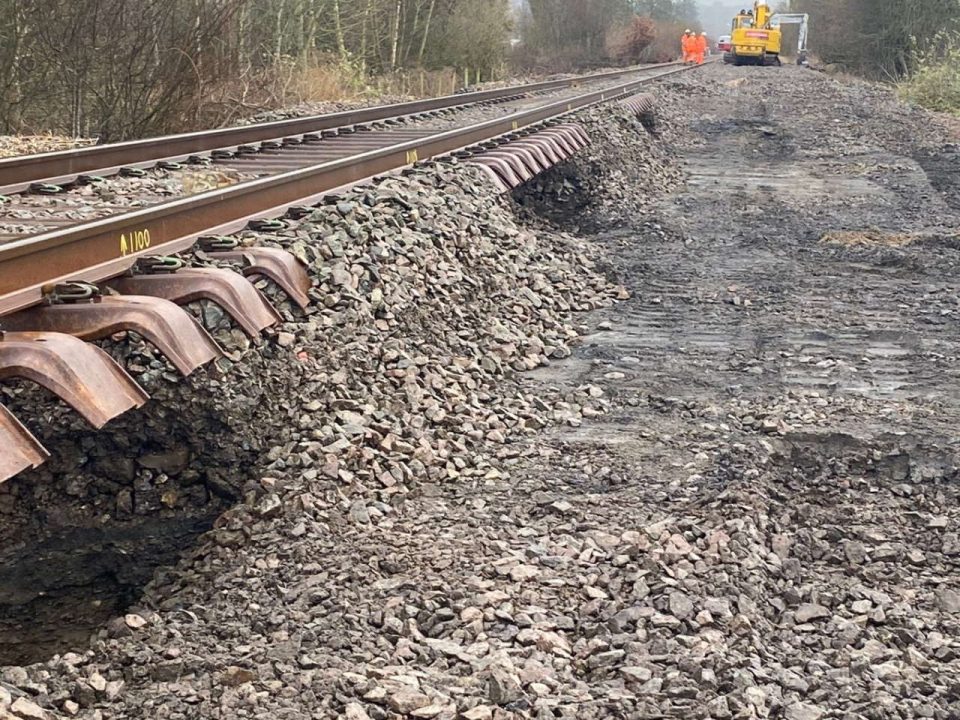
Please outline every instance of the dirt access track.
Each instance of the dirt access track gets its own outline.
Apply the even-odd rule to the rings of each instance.
[[[150,584],[109,590],[111,571],[96,575],[98,606],[110,610],[88,645],[33,598],[36,621],[3,614],[20,635],[6,655],[35,663],[0,671],[0,706],[17,718],[405,718],[718,718],[960,718],[960,484],[958,478],[960,152],[948,121],[901,105],[882,89],[795,68],[732,68],[717,64],[660,84],[655,128],[605,110],[581,115],[593,146],[506,201],[489,198],[480,178],[429,169],[364,196],[359,189],[312,220],[325,251],[307,257],[324,290],[338,289],[322,315],[289,321],[284,342],[256,367],[282,396],[219,412],[215,432],[249,433],[232,454],[185,442],[178,462],[206,468],[164,472],[163,502],[141,512],[157,481],[140,462],[132,496],[93,458],[70,487],[97,513],[50,512],[45,525],[10,509],[11,521],[31,528],[119,513],[113,493],[122,492],[134,535],[159,517],[182,529],[190,518],[218,517],[177,564],[157,572]],[[183,435],[177,423],[214,409],[192,407],[149,417],[159,436]],[[396,274],[385,250],[357,260],[370,223],[402,231],[369,236],[372,249],[404,245]],[[81,604],[37,572],[28,578],[57,598],[64,622]],[[37,477],[0,507],[29,506]],[[203,491],[217,462],[218,500]],[[250,482],[235,464],[243,461],[260,475]],[[383,293],[366,285],[373,262]],[[43,658],[29,651],[31,637],[43,640]],[[300,375],[282,350],[300,353]]]

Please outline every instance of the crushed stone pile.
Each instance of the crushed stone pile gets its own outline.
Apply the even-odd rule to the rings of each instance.
[[[490,703],[489,676],[507,656],[508,645],[475,650],[477,665],[450,671],[423,667],[423,682],[390,677],[400,671],[382,670],[424,652],[448,658],[426,639],[442,639],[441,625],[466,610],[458,584],[438,585],[430,603],[416,611],[396,605],[404,583],[397,577],[405,561],[391,552],[386,533],[430,544],[418,508],[434,494],[510,483],[511,440],[555,423],[577,424],[603,413],[606,401],[591,387],[536,395],[517,391],[514,375],[569,356],[579,337],[573,314],[608,306],[627,294],[596,270],[596,251],[571,235],[527,229],[477,171],[454,165],[435,165],[338,196],[286,232],[258,240],[289,248],[304,260],[315,278],[314,305],[305,315],[281,301],[287,321],[264,347],[252,347],[209,308],[197,309],[221,342],[234,350],[216,370],[179,383],[160,357],[133,336],[105,344],[154,396],[143,410],[118,419],[109,441],[94,433],[70,446],[76,422],[54,408],[41,439],[53,448],[67,443],[61,459],[3,488],[10,533],[27,526],[39,538],[55,529],[40,521],[39,508],[63,508],[63,532],[76,523],[99,529],[125,519],[133,527],[220,512],[235,497],[240,503],[215,516],[210,530],[180,564],[156,575],[134,607],[105,623],[91,651],[62,654],[41,665],[6,669],[4,679],[48,711],[88,717],[298,717],[309,704],[320,715],[340,712],[452,717]],[[20,390],[5,400],[15,412],[35,401]],[[439,569],[473,563],[469,554],[437,560]],[[88,515],[68,510],[83,502]],[[512,690],[495,702],[510,703]]]

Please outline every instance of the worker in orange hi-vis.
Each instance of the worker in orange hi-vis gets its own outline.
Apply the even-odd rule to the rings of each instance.
[[[695,57],[697,64],[704,64],[708,48],[708,40],[705,32],[698,37],[695,37],[696,49]]]
[[[687,28],[682,39],[683,49],[683,61],[686,63],[694,63],[696,50],[697,38],[695,34]]]

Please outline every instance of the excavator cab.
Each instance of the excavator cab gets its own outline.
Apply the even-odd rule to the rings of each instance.
[[[753,11],[751,10],[741,10],[739,14],[733,19],[732,30],[735,31],[742,28],[751,28],[755,26]]]
[[[771,26],[772,13],[769,5],[757,0],[751,10],[741,10],[733,20],[732,27],[731,50],[723,56],[725,62],[738,65],[749,64],[780,64],[779,55],[781,48],[781,34],[779,29]]]

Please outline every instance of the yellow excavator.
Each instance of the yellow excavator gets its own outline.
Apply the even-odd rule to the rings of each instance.
[[[798,46],[796,55],[798,64],[806,64],[807,48],[808,16],[804,14],[773,13],[769,5],[756,0],[752,10],[741,10],[733,20],[730,49],[724,56],[725,62],[737,65],[781,65],[782,37],[781,26],[788,24],[795,24],[799,26]]]

